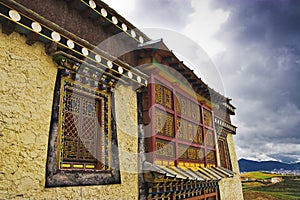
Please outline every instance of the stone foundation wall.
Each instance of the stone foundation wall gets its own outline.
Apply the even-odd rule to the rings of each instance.
[[[229,134],[228,134],[227,138],[228,148],[229,150],[232,167],[232,171],[236,173],[233,178],[228,178],[222,179],[219,183],[219,187],[221,200],[243,200],[242,186],[241,183],[237,158],[234,146],[233,135]]]
[[[62,187],[45,188],[45,175],[49,130],[52,107],[53,93],[57,70],[57,68],[51,57],[46,54],[42,43],[37,43],[31,46],[26,44],[26,38],[17,33],[13,33],[9,36],[2,34],[0,29],[0,147],[0,157],[1,161],[0,166],[0,199],[111,199],[138,199],[137,152],[138,148],[137,133],[137,113],[135,92],[130,87],[120,86],[115,90],[117,131],[120,156],[121,180],[121,184],[94,186]],[[130,115],[130,122],[126,113]],[[124,106],[124,102],[129,104]],[[130,97],[131,101],[127,102]]]
[[[240,177],[239,175],[234,175],[234,177],[232,178],[226,178],[222,179],[219,183],[220,199],[223,200],[243,200],[243,196],[241,184]]]
[[[239,174],[240,173],[238,163],[235,149],[234,144],[233,136],[232,134],[228,134],[227,139],[228,146],[231,162],[232,167],[232,171]]]

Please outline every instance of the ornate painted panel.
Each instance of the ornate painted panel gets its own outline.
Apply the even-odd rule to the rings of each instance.
[[[207,129],[205,129],[206,144],[207,147],[213,148],[215,145],[214,135],[214,131]]]
[[[205,109],[203,109],[203,113],[204,123],[206,126],[212,127],[213,125],[212,117],[212,113],[209,111]]]
[[[215,155],[215,151],[209,151],[207,154],[207,161],[211,163],[215,163],[216,160]]]
[[[178,102],[179,102],[180,112],[179,114],[184,116],[188,116],[190,112],[190,107],[188,99],[183,96],[179,94],[177,94]]]
[[[203,135],[204,137],[203,132],[203,128],[201,126],[197,126],[197,134],[195,138],[194,137],[194,142],[201,145],[203,144]]]
[[[159,109],[156,109],[155,112],[155,132],[158,134],[165,135],[170,137],[174,137],[174,116],[166,112]]]
[[[169,109],[173,109],[173,94],[171,90],[161,85],[162,84],[157,83],[156,85],[155,83],[155,103],[159,104]]]
[[[181,114],[181,107],[180,100],[178,96],[178,94],[176,94],[175,98],[175,102],[176,106],[175,104],[176,108],[176,112],[177,114]]]
[[[190,142],[193,142],[198,144],[202,144],[203,142],[203,133],[202,128],[201,126],[194,123],[178,117],[177,120],[178,138],[178,139]]]
[[[204,157],[205,157],[204,153],[204,149],[200,148],[193,147],[181,144],[179,144],[178,147],[178,153],[179,158],[183,160],[192,160],[197,162],[202,161],[204,161]]]
[[[191,100],[184,96],[178,93],[176,93],[176,110],[177,114],[187,117],[194,121],[196,121],[196,123],[200,123],[201,121],[201,114],[199,105],[195,103]]]
[[[178,139],[190,142],[194,142],[200,144],[202,140],[201,139],[202,137],[199,125],[195,124],[184,119],[182,119],[178,117],[177,120],[178,135]]]
[[[175,158],[175,144],[172,142],[164,140],[158,139],[156,139],[156,145],[155,143],[156,149],[156,155],[159,157],[163,157],[173,159]]]
[[[172,91],[164,87],[163,89],[164,99],[164,103],[163,105],[168,108],[171,109],[173,109],[173,98]]]
[[[155,103],[162,105],[163,105],[163,86],[159,84],[155,84]]]

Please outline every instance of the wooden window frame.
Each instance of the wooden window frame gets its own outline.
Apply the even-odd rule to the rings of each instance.
[[[121,182],[119,164],[118,145],[117,140],[116,123],[114,117],[114,96],[112,91],[100,91],[76,80],[74,76],[70,75],[66,69],[59,69],[58,72],[54,92],[54,96],[48,146],[48,153],[46,167],[46,187],[74,186],[95,185],[116,184]],[[62,127],[64,126],[63,121],[63,109],[65,104],[64,100],[65,100],[64,96],[67,89],[76,91],[77,93],[81,93],[85,95],[89,95],[93,98],[102,98],[104,105],[101,115],[103,123],[101,128],[104,131],[101,133],[105,139],[105,144],[108,147],[104,149],[105,153],[105,158],[103,167],[96,166],[95,168],[86,167],[86,163],[78,162],[69,163],[71,167],[64,165],[64,161],[62,157],[62,142],[63,136]],[[84,167],[77,167],[81,165]]]
[[[229,149],[227,139],[227,137],[223,135],[222,135],[218,137],[218,144],[220,160],[220,166],[221,166],[230,170],[232,170],[232,167],[231,162]]]
[[[96,95],[93,95],[80,89],[74,88],[74,83],[64,80],[65,87],[63,87],[65,91],[61,91],[62,95],[61,103],[63,101],[60,111],[61,120],[59,120],[59,124],[60,140],[59,144],[60,146],[60,162],[59,167],[60,169],[71,170],[81,169],[90,170],[109,170],[110,151],[110,147],[108,141],[108,137],[110,134],[110,130],[106,127],[110,126],[110,122],[108,118],[110,111],[108,108],[108,104],[110,104],[110,96],[104,93],[100,93]],[[90,160],[84,160],[84,158],[81,158],[84,150],[89,154],[89,150],[85,150],[86,148],[84,144],[83,132],[87,132],[86,131],[83,126],[87,125],[88,117],[84,115],[85,110],[83,101],[92,101],[91,103],[97,102],[95,110],[97,116],[95,116],[96,125],[94,129],[97,128],[97,133],[94,133],[96,138],[93,145],[92,150],[96,151]],[[66,132],[68,128],[75,129],[77,133],[77,145],[69,145],[68,147],[75,146],[76,150],[76,158],[68,158],[69,154],[64,151],[68,150],[66,142]],[[76,106],[80,111],[69,111],[67,107],[69,101],[68,96],[72,96],[71,101],[75,100],[80,99]],[[79,123],[72,126],[68,125],[68,121],[75,121],[73,120],[77,114]],[[104,115],[106,108],[108,115]],[[72,117],[67,117],[68,114]],[[82,122],[86,120],[86,123]],[[99,127],[96,126],[99,124]],[[72,118],[71,120],[68,118]]]

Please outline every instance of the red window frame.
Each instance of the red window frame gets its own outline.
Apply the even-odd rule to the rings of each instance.
[[[149,108],[148,113],[152,120],[150,127],[150,134],[146,140],[147,152],[148,152],[147,157],[149,161],[154,162],[158,160],[168,163],[173,163],[177,166],[180,162],[189,163],[194,163],[208,165],[217,165],[217,154],[216,150],[217,140],[214,122],[214,115],[213,111],[204,105],[199,103],[196,98],[192,98],[185,92],[181,89],[175,85],[173,85],[164,79],[156,75],[152,75],[149,82],[148,87],[148,94]],[[177,119],[182,119],[187,121],[189,123],[202,128],[203,138],[203,144],[199,144],[192,142],[185,141],[179,138],[179,129],[177,125]],[[195,120],[190,117],[185,116],[181,113],[177,113],[176,109],[177,105],[176,99],[178,94],[186,97],[196,105],[199,107],[201,115],[199,122]],[[169,136],[166,134],[158,134],[156,129],[157,111],[165,112],[173,116],[173,131],[174,137]],[[166,107],[155,102],[156,95],[155,90],[155,84],[159,84],[168,89],[172,92],[172,107]],[[205,156],[203,160],[195,159],[192,160],[188,158],[188,159],[180,158],[179,153],[179,146],[185,145],[191,148],[191,153],[193,149],[203,150]],[[163,155],[159,155],[160,151],[156,147],[156,141],[165,141],[166,145],[168,145],[166,149],[169,152],[174,144],[174,157],[168,157]],[[205,110],[211,113],[211,126],[204,124],[204,117],[203,113]],[[209,147],[206,140],[207,139],[206,132],[210,131],[212,134],[213,145]],[[209,161],[209,156],[214,156],[214,161]],[[165,146],[160,144],[160,147]]]

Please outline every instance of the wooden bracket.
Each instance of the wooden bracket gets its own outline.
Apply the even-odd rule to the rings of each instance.
[[[6,21],[2,24],[2,33],[9,35],[13,32],[14,32],[16,27],[16,23],[15,23],[11,21],[8,20]]]
[[[55,52],[57,49],[57,43],[55,42],[51,42],[46,48],[46,53],[50,54],[51,53]]]
[[[39,38],[39,34],[38,34],[34,32],[30,32],[27,36],[26,44],[31,45],[32,45],[36,42],[37,42]]]

